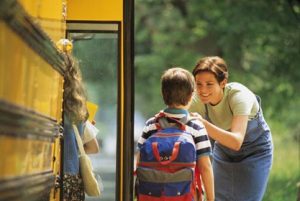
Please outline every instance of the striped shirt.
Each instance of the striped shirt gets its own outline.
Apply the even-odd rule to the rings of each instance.
[[[186,124],[186,132],[191,134],[193,138],[195,144],[197,156],[198,160],[200,156],[212,155],[212,150],[210,141],[208,137],[207,132],[203,124],[199,120],[195,119],[191,119],[187,110],[181,109],[174,109],[168,108],[162,111],[167,117],[171,117],[182,122],[182,123]],[[144,126],[142,135],[141,136],[138,141],[138,149],[139,147],[140,149],[143,144],[150,136],[158,131],[156,123],[156,119],[157,118],[153,117],[146,121],[146,125]],[[169,123],[173,123],[170,119],[166,119]]]

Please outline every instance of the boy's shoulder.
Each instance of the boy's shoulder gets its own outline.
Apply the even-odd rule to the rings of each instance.
[[[152,117],[147,120],[146,119],[145,125],[147,126],[155,123],[156,121],[156,119],[154,115],[153,117]]]
[[[191,127],[196,130],[200,130],[205,129],[204,125],[201,121],[196,118],[192,117],[191,116],[186,124],[187,126]]]
[[[145,125],[148,126],[152,124],[154,124],[158,122],[158,117],[163,114],[164,114],[164,111],[162,110],[160,111],[153,116],[151,117],[147,120],[146,119]]]

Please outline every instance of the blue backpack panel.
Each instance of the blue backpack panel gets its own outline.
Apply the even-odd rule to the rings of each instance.
[[[185,131],[185,125],[177,120],[169,117],[158,117],[160,118],[158,122],[164,121],[164,125],[166,125],[167,119],[171,119],[178,126],[161,127],[161,123],[157,123],[158,130],[154,133],[144,142],[140,148],[140,159],[137,165],[137,172],[136,170],[138,184],[137,189],[138,201],[194,201],[195,183],[196,149],[192,134]]]

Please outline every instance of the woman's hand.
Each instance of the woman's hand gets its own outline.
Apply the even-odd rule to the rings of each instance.
[[[203,118],[200,114],[195,112],[191,112],[190,115],[192,118],[195,118],[202,122],[203,122],[204,119]]]

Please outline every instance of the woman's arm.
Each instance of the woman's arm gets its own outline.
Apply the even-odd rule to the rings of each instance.
[[[248,121],[248,116],[234,116],[232,120],[231,131],[227,131],[216,126],[204,119],[202,119],[202,121],[206,128],[209,136],[220,143],[221,144],[227,147],[236,151],[240,150],[242,144],[244,140],[245,135]]]
[[[86,123],[83,136],[84,149],[87,155],[88,154],[94,154],[99,152],[99,145],[96,136],[98,134],[99,130],[94,126],[96,122],[93,120],[91,123],[88,119],[86,122]]]
[[[198,116],[201,121],[202,121],[206,128],[209,136],[220,143],[221,144],[227,147],[236,151],[240,150],[241,147],[243,143],[247,127],[248,120],[248,116],[244,115],[234,116],[232,120],[231,129],[230,131],[227,131],[216,126],[204,119],[199,115]]]
[[[99,146],[96,138],[93,138],[93,139],[84,144],[84,149],[87,155],[88,154],[94,154],[99,152]]]
[[[204,187],[205,189],[207,201],[214,201],[215,196],[214,189],[214,179],[212,167],[211,162],[209,156],[203,156],[198,159],[198,166],[203,182]]]

